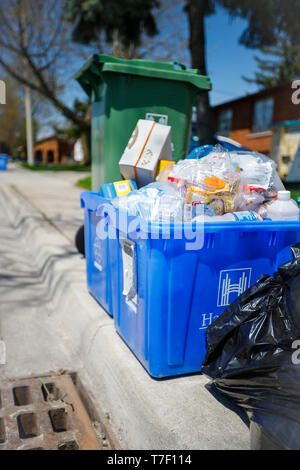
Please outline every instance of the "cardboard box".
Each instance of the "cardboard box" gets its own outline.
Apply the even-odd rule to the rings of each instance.
[[[121,175],[126,179],[134,179],[139,187],[144,186],[154,181],[157,173],[159,162],[161,160],[172,161],[171,134],[171,127],[159,124],[154,121],[143,120],[139,120],[119,163]]]
[[[102,184],[100,190],[100,195],[106,198],[111,199],[112,199],[118,196],[124,196],[137,189],[137,186],[134,180],[125,180],[121,181],[118,181],[118,182]]]

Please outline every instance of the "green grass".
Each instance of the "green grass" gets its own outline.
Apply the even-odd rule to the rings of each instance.
[[[85,189],[90,190],[92,189],[92,185],[91,176],[88,176],[88,177],[81,179],[78,181],[77,181],[76,185],[80,187]]]
[[[295,199],[300,198],[300,183],[285,183],[285,186],[288,191],[291,191],[292,197],[293,198]]]
[[[24,162],[20,165],[24,168],[27,169],[34,171],[57,171],[55,172],[64,171],[72,171],[83,172],[87,172],[91,171],[91,166],[89,165],[73,164],[50,164],[46,165],[42,164],[30,165],[28,163]]]

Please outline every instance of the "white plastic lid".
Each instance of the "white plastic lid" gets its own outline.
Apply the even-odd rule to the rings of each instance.
[[[279,191],[278,194],[278,200],[283,201],[287,201],[291,199],[291,192],[289,191]]]

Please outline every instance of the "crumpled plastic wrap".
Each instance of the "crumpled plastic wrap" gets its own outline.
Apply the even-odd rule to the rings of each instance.
[[[235,199],[234,206],[234,211],[249,211],[249,210],[261,212],[264,203],[276,198],[279,190],[284,190],[284,187],[276,171],[277,167],[274,161],[262,154],[256,152],[238,151],[228,151],[232,166],[240,174],[241,183]],[[218,146],[210,154],[200,160],[201,163],[208,164],[213,156],[215,152],[221,152],[222,147]],[[265,210],[264,215],[266,216]]]
[[[230,152],[220,145],[203,148],[208,155],[200,159],[188,159],[180,161],[176,164],[172,163],[165,168],[157,177],[156,182],[149,185],[124,197],[116,198],[112,203],[117,207],[126,211],[129,216],[137,216],[146,220],[160,223],[190,221],[194,219],[199,213],[211,216],[221,216],[227,213],[245,211],[254,211],[266,218],[265,203],[277,197],[278,190],[284,189],[276,170],[276,164],[266,156],[254,152],[240,151]]]
[[[112,201],[113,206],[119,209],[127,212],[128,216],[140,217],[146,221],[159,223],[174,222],[183,222],[185,201],[185,200],[178,189],[167,183],[162,183],[156,182],[148,185],[125,196],[115,198]]]
[[[258,211],[259,209],[264,203],[266,199],[263,193],[259,191],[250,190],[248,185],[244,180],[240,187],[239,192],[236,198],[235,203],[235,211],[239,212],[240,211]]]
[[[277,173],[277,166],[275,162],[265,155],[256,152],[236,151],[231,151],[229,154],[233,166],[240,174],[242,179],[246,180],[250,190],[258,190],[269,191],[273,189],[277,190],[284,190],[284,187]],[[211,153],[208,156],[201,159],[201,162],[209,161]]]
[[[169,175],[168,180],[178,188],[184,192],[187,204],[191,204],[193,206],[201,204],[208,205],[213,209],[216,215],[222,215],[233,211],[241,180],[239,174],[232,165],[230,155],[228,151],[220,146],[216,146],[213,152],[206,157],[200,160],[186,160],[178,162],[173,168]]]

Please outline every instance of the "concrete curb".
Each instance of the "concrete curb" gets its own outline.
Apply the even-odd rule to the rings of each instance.
[[[74,368],[79,374],[95,403],[99,403],[101,417],[112,430],[114,440],[119,442],[121,447],[126,449],[176,449],[181,450],[202,449],[250,449],[249,430],[238,416],[214,399],[205,388],[208,379],[200,375],[170,380],[158,381],[151,379],[116,333],[114,329],[113,321],[89,294],[86,288],[84,261],[60,231],[41,213],[31,206],[17,188],[2,186],[0,195],[9,207],[9,216],[20,237],[24,239],[41,273],[42,279],[46,286],[46,299],[51,305],[51,315],[55,321],[58,339],[66,343],[74,358]]]

